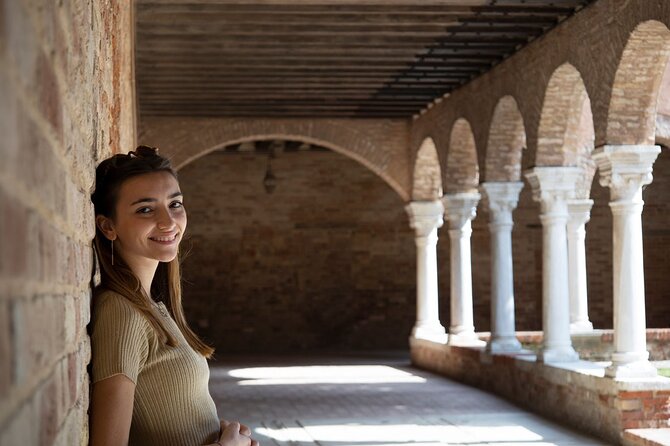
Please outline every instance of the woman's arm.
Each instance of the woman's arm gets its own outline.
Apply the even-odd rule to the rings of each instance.
[[[97,382],[93,385],[93,391],[91,405],[91,437],[90,446],[127,446],[129,438],[133,409],[135,386],[131,379],[121,373]]]

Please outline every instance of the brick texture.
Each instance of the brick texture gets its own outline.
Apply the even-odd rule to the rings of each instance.
[[[192,249],[184,264],[184,277],[190,282],[185,288],[185,307],[196,328],[217,347],[219,354],[230,352],[264,353],[327,349],[405,348],[415,317],[415,239],[400,199],[380,178],[355,161],[331,151],[285,152],[273,161],[273,170],[278,178],[278,188],[269,196],[262,187],[268,156],[256,153],[232,153],[218,151],[195,161],[180,170],[180,184],[185,195]]]
[[[0,131],[3,135],[2,160],[0,164],[0,232],[3,238],[0,247],[0,427],[0,445],[88,445],[88,376],[86,370],[90,355],[86,328],[89,318],[92,240],[94,234],[92,206],[89,197],[93,183],[95,163],[113,152],[130,148],[134,140],[134,112],[131,77],[131,7],[123,2],[73,2],[4,1],[0,3],[3,19],[0,29]]]

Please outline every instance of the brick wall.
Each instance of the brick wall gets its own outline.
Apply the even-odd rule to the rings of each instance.
[[[185,286],[184,306],[196,329],[217,347],[219,354],[230,352],[273,352],[327,349],[405,348],[415,317],[415,251],[414,238],[401,198],[376,175],[355,161],[331,151],[286,152],[273,161],[273,169],[278,179],[277,190],[268,196],[262,185],[268,154],[251,153],[245,154],[218,151],[197,160],[180,170],[180,181],[189,217],[188,231],[192,242],[192,250],[184,265],[184,278],[192,283]]]
[[[637,382],[617,381],[604,377],[604,371],[585,368],[580,369],[579,365],[557,367],[534,361],[532,356],[527,358],[501,355],[488,355],[475,348],[453,347],[421,340],[413,340],[411,347],[412,364],[497,394],[523,407],[580,430],[597,436],[611,444],[622,444],[624,429],[668,427],[670,418],[670,380],[661,378],[655,381]]]
[[[62,1],[11,1],[0,1],[0,131],[2,137],[2,160],[0,164],[0,232],[2,239],[0,252],[0,445],[84,445],[88,443],[87,413],[89,394],[87,368],[90,352],[86,326],[89,319],[90,279],[92,265],[93,211],[89,198],[96,162],[120,147],[131,147],[135,135],[130,76],[131,20],[129,7],[121,2]]]

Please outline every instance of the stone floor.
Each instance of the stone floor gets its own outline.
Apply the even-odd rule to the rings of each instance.
[[[239,420],[253,429],[255,438],[263,445],[384,446],[412,445],[417,446],[441,445],[569,446],[607,445],[603,441],[586,436],[530,413],[493,395],[412,367],[406,353],[378,353],[372,354],[323,355],[304,357],[229,358],[212,363],[210,386],[221,417],[231,420]]]

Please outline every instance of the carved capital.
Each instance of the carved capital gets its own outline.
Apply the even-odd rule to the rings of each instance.
[[[584,225],[590,220],[590,212],[593,205],[593,200],[587,199],[577,199],[568,201],[569,225],[577,227]]]
[[[576,167],[558,166],[536,167],[525,172],[525,176],[532,188],[533,192],[533,199],[541,204],[542,214],[558,213],[563,214],[567,213],[567,201],[575,198],[575,187],[582,174],[582,170]]]
[[[476,215],[476,208],[481,196],[478,192],[465,192],[461,193],[449,194],[442,197],[442,201],[444,205],[446,219],[448,220],[450,229],[460,229],[473,219]]]
[[[661,150],[658,145],[606,145],[594,150],[592,157],[600,170],[600,184],[605,187],[610,187],[611,202],[624,201],[641,201],[642,187],[650,183],[653,179],[652,172],[653,164]]]
[[[427,237],[435,230],[443,225],[444,206],[440,200],[432,201],[411,201],[405,208],[409,216],[410,225],[415,231],[417,237]]]
[[[486,182],[481,184],[480,188],[483,197],[483,201],[488,208],[490,215],[490,221],[494,224],[512,224],[512,213],[517,206],[518,202],[519,194],[523,186],[523,182]]]

